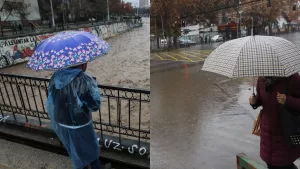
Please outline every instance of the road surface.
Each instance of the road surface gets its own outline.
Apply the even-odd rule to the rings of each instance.
[[[151,169],[231,169],[236,168],[236,154],[245,153],[254,159],[260,160],[259,151],[259,146],[260,142],[259,137],[251,134],[254,119],[257,115],[259,110],[253,110],[248,103],[248,98],[252,93],[253,79],[249,78],[230,80],[224,77],[211,73],[200,71],[202,64],[190,67],[184,62],[180,65],[177,61],[178,67],[173,69],[151,73]],[[300,47],[300,33],[285,35],[283,37],[293,42]],[[300,167],[299,160],[296,165]]]

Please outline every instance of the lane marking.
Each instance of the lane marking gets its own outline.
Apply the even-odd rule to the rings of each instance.
[[[161,53],[177,61],[178,59],[168,54],[165,53]]]
[[[191,62],[195,62],[189,58],[186,57],[175,53],[171,53],[173,54],[181,57],[186,59]]]
[[[157,54],[154,55],[157,56],[160,60],[164,60],[164,58],[163,58]]]
[[[187,55],[188,55],[195,58],[200,58],[198,59],[202,58],[196,55],[189,54],[188,52],[179,52],[184,54]]]

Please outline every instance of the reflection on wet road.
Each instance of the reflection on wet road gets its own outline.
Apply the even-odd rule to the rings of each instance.
[[[259,110],[254,111],[248,104],[248,99],[252,92],[253,79],[249,78],[232,80],[210,73],[199,71],[202,66],[197,66],[190,68],[182,64],[182,68],[168,71],[151,74],[151,106],[151,124],[151,169],[231,169],[236,168],[236,154],[244,152],[252,158],[256,160],[260,160],[259,153],[259,137],[251,134],[253,123],[253,119],[256,117]]]
[[[251,134],[254,119],[257,115],[259,110],[253,110],[248,104],[248,98],[252,93],[253,79],[249,78],[230,80],[224,77],[211,73],[200,71],[202,64],[193,67],[189,67],[183,62],[176,62],[180,67],[172,69],[167,69],[151,74],[151,169],[231,169],[236,168],[236,154],[245,153],[255,160],[261,160],[259,154],[259,137]],[[299,33],[280,36],[282,36],[300,47],[300,42]],[[208,47],[203,47],[202,50],[209,50]],[[300,166],[299,160],[295,163]],[[193,51],[196,47],[189,49]],[[166,66],[162,64],[161,67]]]
[[[151,122],[152,129],[151,142],[151,161],[153,161],[151,168],[156,169],[162,168],[185,169],[199,168],[207,169],[211,168],[218,169],[223,169],[236,168],[235,155],[242,152],[254,156],[259,154],[259,138],[251,134],[253,119],[256,115],[247,102],[248,98],[251,94],[251,80],[246,79],[242,80],[238,80],[226,81],[226,78],[203,72],[199,72],[200,66],[191,68],[151,74],[151,103],[152,107]],[[214,83],[226,91],[226,93],[214,85]],[[186,77],[186,70],[189,74],[188,79]],[[230,98],[226,95],[229,94]]]

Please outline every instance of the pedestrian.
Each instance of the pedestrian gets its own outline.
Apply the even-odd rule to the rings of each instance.
[[[33,32],[35,32],[35,27],[33,23],[30,23],[32,31]]]
[[[249,98],[249,102],[253,109],[257,109],[258,107],[262,106],[262,114],[260,124],[260,155],[263,160],[267,163],[269,169],[297,169],[297,167],[292,163],[300,157],[300,147],[291,146],[285,142],[285,140],[281,126],[280,119],[280,105],[286,105],[288,109],[300,111],[300,93],[298,92],[300,88],[300,77],[298,73],[286,78],[266,77],[260,77],[257,82],[257,92],[256,96],[252,96]],[[285,90],[287,84],[288,88],[288,92],[287,95],[281,93]]]
[[[100,169],[100,159],[99,161],[100,148],[94,128],[91,112],[99,111],[101,104],[101,98],[99,89],[96,80],[85,73],[87,67],[87,63],[78,66],[76,66],[59,70],[54,73],[50,81],[48,90],[49,96],[47,102],[47,108],[54,130],[68,152],[73,164],[74,168],[81,169],[91,167],[91,169]]]
[[[23,33],[23,29],[21,24],[19,23],[18,27],[19,29],[20,34],[22,34]]]
[[[12,27],[13,34],[17,34],[17,28],[15,24],[13,24]]]

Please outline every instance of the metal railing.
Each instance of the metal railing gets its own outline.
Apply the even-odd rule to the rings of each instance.
[[[133,22],[137,22],[140,20],[132,18],[134,19],[125,19],[121,21],[117,20],[112,20],[108,21],[106,20],[94,22],[89,21],[76,23],[60,24],[59,23],[53,28],[48,26],[50,25],[46,24],[36,25],[38,27],[34,27],[34,29],[29,25],[31,24],[23,25],[20,30],[17,25],[17,27],[13,27],[13,22],[11,23],[7,22],[5,27],[4,25],[0,30],[0,39],[3,39],[16,37],[20,37],[32,35],[38,35],[42,33],[52,33],[67,30],[76,30],[81,28],[94,27],[103,25],[119,23],[124,22],[130,27],[135,27]],[[0,23],[0,24],[5,25],[4,23]],[[39,22],[34,22],[37,23]]]
[[[138,153],[141,155],[149,155],[150,127],[150,91],[116,87],[112,86],[98,85],[100,89],[102,97],[102,104],[101,109],[97,112],[93,112],[93,117],[94,127],[99,137],[99,142],[105,147],[121,151],[121,147],[131,154]],[[49,79],[17,75],[0,73],[0,116],[5,120],[10,119],[16,122],[22,122],[28,125],[34,125],[43,128],[51,128],[50,120],[46,108],[46,104],[48,93],[48,89]]]

